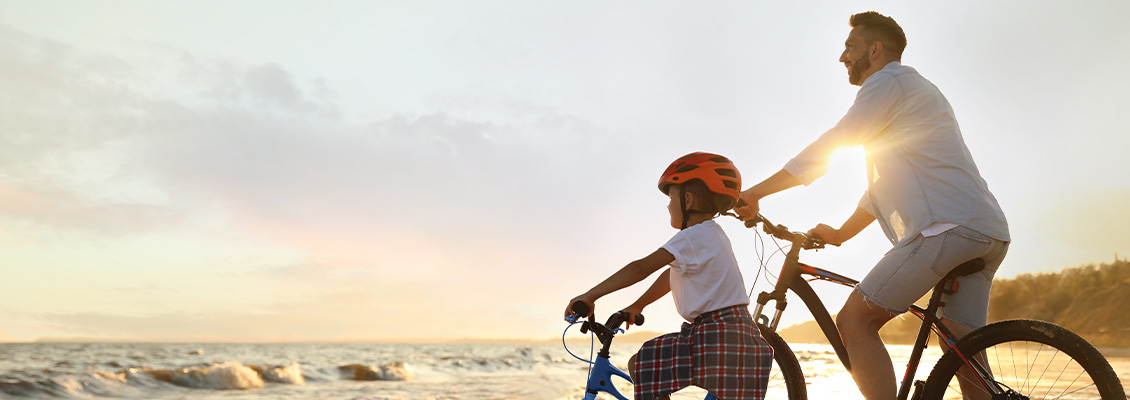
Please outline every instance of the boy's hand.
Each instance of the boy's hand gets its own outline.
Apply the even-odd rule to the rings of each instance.
[[[568,317],[577,314],[572,310],[573,304],[579,301],[583,303],[587,306],[589,310],[588,315],[578,315],[577,318],[590,317],[595,309],[594,300],[591,299],[584,295],[582,295],[574,298],[568,302],[564,315],[564,316],[568,322]]]
[[[624,327],[625,331],[629,330],[630,326],[635,325],[637,315],[642,314],[642,309],[637,307],[629,306],[621,311],[628,312],[629,316]]]

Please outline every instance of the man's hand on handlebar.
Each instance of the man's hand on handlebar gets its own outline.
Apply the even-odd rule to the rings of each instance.
[[[828,244],[839,246],[845,241],[840,236],[840,231],[825,224],[819,224],[807,233],[813,235],[821,239]]]
[[[739,198],[734,210],[742,221],[748,221],[758,215],[759,209],[759,203],[760,197],[758,197],[747,190],[739,194]]]

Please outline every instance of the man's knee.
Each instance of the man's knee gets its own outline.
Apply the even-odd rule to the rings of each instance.
[[[853,291],[836,317],[836,322],[841,331],[856,331],[861,330],[878,332],[880,328],[896,316],[896,314],[880,306],[867,301],[859,292]]]

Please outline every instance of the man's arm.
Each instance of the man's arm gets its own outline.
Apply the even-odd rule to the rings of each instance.
[[[865,228],[871,224],[876,218],[867,211],[858,207],[854,214],[842,225],[840,229],[836,229],[824,224],[820,224],[815,228],[810,231],[826,241],[828,244],[839,245],[854,237]]]
[[[800,185],[802,182],[786,170],[782,169],[767,179],[740,193],[739,198],[744,204],[735,207],[735,210],[743,220],[748,220],[756,215],[759,211],[758,203],[760,199],[766,196]]]

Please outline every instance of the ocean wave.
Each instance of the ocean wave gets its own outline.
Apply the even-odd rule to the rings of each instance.
[[[176,369],[132,368],[116,372],[93,371],[77,374],[71,374],[42,379],[22,379],[11,376],[0,376],[0,395],[27,397],[48,396],[66,398],[119,397],[131,395],[142,389],[159,389],[159,385],[168,384],[186,388],[220,390],[251,390],[263,388],[267,382],[294,385],[305,385],[306,381],[299,363],[293,362],[288,365],[245,365],[236,361],[225,361],[206,366]]]
[[[416,378],[416,374],[409,364],[402,362],[384,363],[376,367],[358,364],[351,364],[338,367],[338,369],[342,374],[343,378],[352,380],[373,381],[411,381]]]
[[[94,371],[82,374],[56,377],[33,381],[10,378],[0,381],[0,394],[6,394],[16,396],[26,396],[30,397],[45,394],[54,397],[66,397],[89,398],[93,396],[111,396],[127,394],[132,391],[127,385],[127,379],[124,372],[115,373],[100,371]]]
[[[293,362],[286,366],[267,366],[255,365],[249,366],[261,376],[263,380],[269,382],[300,385],[305,385],[306,380],[302,372],[301,367],[297,362]]]
[[[35,376],[31,374],[0,375],[0,398],[40,398],[44,397],[89,399],[96,398],[129,398],[139,394],[171,390],[171,384],[180,388],[227,391],[250,391],[262,389],[269,384],[305,385],[308,379],[317,382],[339,380],[362,381],[416,381],[416,369],[407,363],[398,362],[375,365],[353,364],[338,366],[310,367],[312,376],[307,376],[301,364],[294,362],[284,365],[270,365],[244,364],[235,360],[179,368],[135,367],[121,369],[117,372],[99,371],[75,372],[51,371],[52,376]],[[36,371],[43,374],[50,373],[46,371]]]
[[[159,380],[179,386],[194,388],[224,390],[245,390],[263,388],[264,380],[256,370],[236,361],[226,361],[205,367],[197,367],[172,370],[165,370],[143,369],[142,371],[147,373]]]

